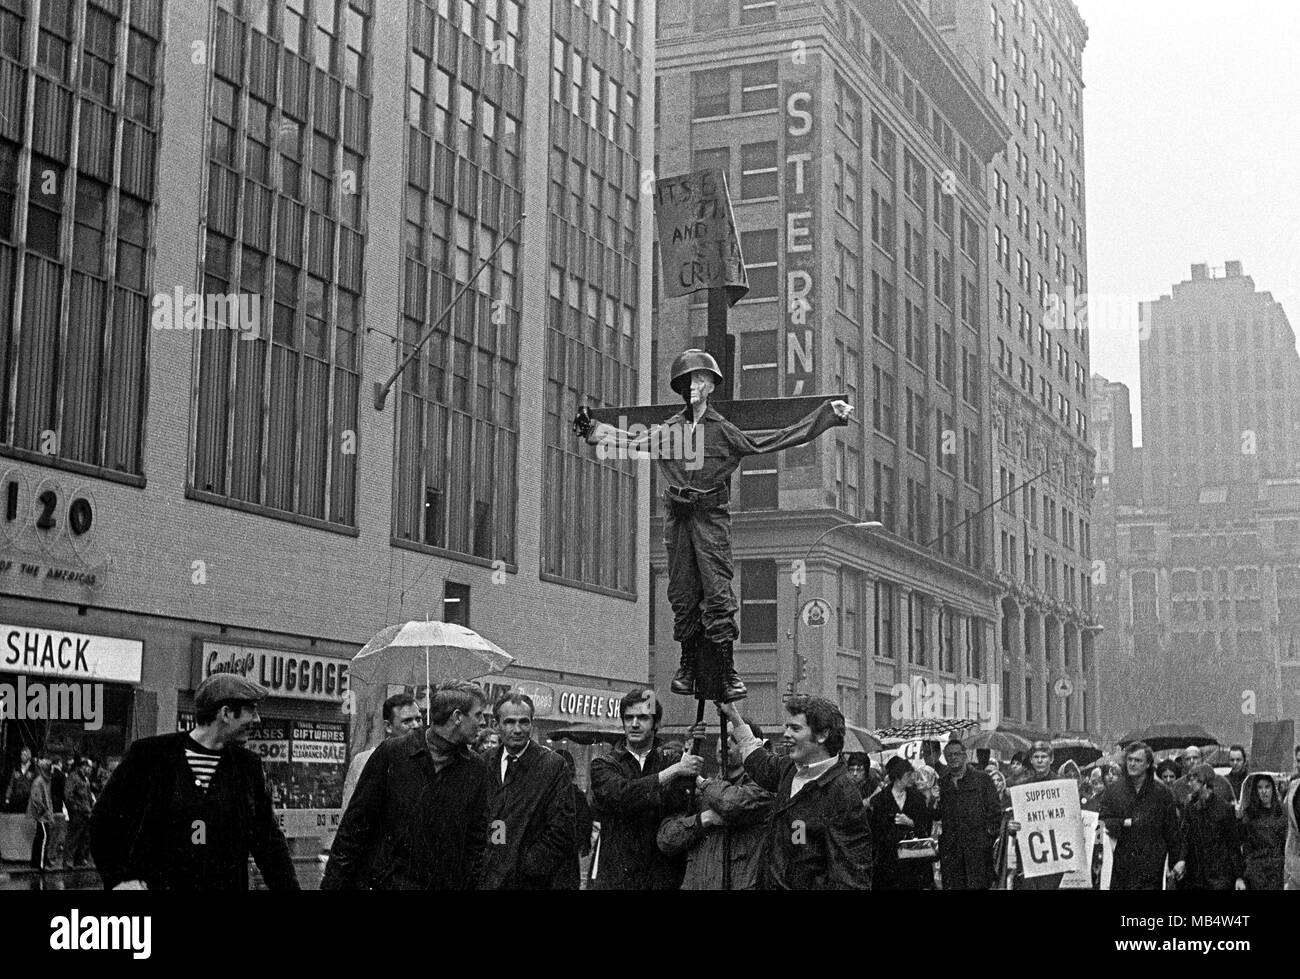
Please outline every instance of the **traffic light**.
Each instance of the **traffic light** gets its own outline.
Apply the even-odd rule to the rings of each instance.
[[[794,673],[793,682],[797,685],[803,682],[807,679],[807,661],[803,654],[795,653],[794,658]]]

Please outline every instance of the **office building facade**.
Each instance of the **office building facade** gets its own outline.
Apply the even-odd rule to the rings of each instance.
[[[192,690],[211,672],[239,669],[274,687],[260,739],[285,767],[272,773],[291,834],[310,837],[336,817],[348,735],[344,704],[347,659],[384,624],[426,617],[466,623],[517,657],[493,690],[515,682],[534,695],[542,734],[576,722],[610,723],[622,692],[646,679],[648,481],[629,463],[599,462],[567,430],[578,399],[611,404],[648,395],[650,223],[639,181],[652,156],[653,41],[636,0],[540,4],[503,0],[230,0],[168,5],[157,0],[3,0],[0,12],[0,479],[5,504],[0,579],[9,649],[0,671],[108,683],[108,732],[91,739],[58,726],[36,732],[48,746],[118,755],[132,739],[192,724]],[[5,728],[5,758],[16,757],[22,733]],[[409,358],[380,408],[375,392]],[[85,664],[56,655],[62,648],[90,650]]]

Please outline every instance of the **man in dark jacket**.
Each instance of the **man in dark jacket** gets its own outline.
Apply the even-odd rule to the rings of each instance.
[[[1232,745],[1229,751],[1230,764],[1231,768],[1227,776],[1227,780],[1233,789],[1234,797],[1244,805],[1248,800],[1242,800],[1241,796],[1242,786],[1249,773],[1246,751],[1242,745]]]
[[[781,890],[871,890],[873,854],[868,813],[859,790],[840,757],[845,731],[844,716],[834,704],[823,698],[801,694],[788,699],[783,741],[789,748],[787,757],[777,757],[755,736],[733,703],[722,707],[733,725],[746,771],[761,788],[776,793],[767,827],[763,888]]]
[[[682,858],[665,856],[657,846],[657,831],[663,817],[686,810],[689,782],[701,772],[703,759],[694,755],[670,756],[661,748],[656,733],[664,710],[653,690],[638,687],[623,697],[620,707],[625,735],[608,757],[592,759],[590,777],[593,814],[602,826],[597,851],[593,859],[592,888],[624,890],[673,890],[680,886],[684,868]]]
[[[531,737],[534,706],[529,696],[516,691],[505,694],[493,708],[502,744],[485,758],[489,774],[488,816],[488,841],[479,889],[549,890],[558,871],[573,851],[574,811],[567,766],[556,753],[533,742]]]
[[[385,890],[473,890],[479,882],[487,839],[488,771],[482,760],[469,749],[485,722],[486,697],[481,688],[467,681],[452,681],[436,686],[429,705],[429,728],[381,742],[367,763],[339,827],[321,885],[322,890],[380,889]]]
[[[86,866],[89,846],[89,821],[94,805],[92,790],[90,785],[91,763],[89,758],[82,758],[68,778],[66,784],[66,804],[69,815],[69,827],[64,854],[64,868],[72,868]]]
[[[1193,793],[1184,815],[1184,832],[1186,871],[1180,884],[1180,890],[1233,890],[1243,870],[1235,809],[1216,795],[1213,789],[1214,770],[1210,765],[1202,764],[1193,769],[1190,774]]]
[[[669,817],[660,826],[658,840],[659,848],[668,855],[686,854],[686,866],[682,890],[718,890],[723,888],[724,853],[729,843],[730,873],[729,887],[733,890],[752,890],[760,887],[764,841],[773,799],[772,793],[760,787],[744,770],[743,760],[733,730],[726,756],[719,749],[719,762],[726,772],[721,779],[696,778],[696,812]],[[763,736],[757,724],[747,722],[753,736],[761,740]],[[693,728],[689,737],[695,738],[697,732]]]
[[[1125,753],[1125,775],[1105,789],[1099,807],[1099,815],[1108,833],[1115,841],[1110,890],[1160,890],[1163,886],[1163,870],[1167,857],[1173,868],[1174,877],[1181,877],[1185,869],[1182,840],[1174,796],[1153,776],[1154,754],[1144,742],[1131,743]]]
[[[993,847],[1001,832],[1002,810],[997,791],[990,777],[968,765],[964,743],[951,737],[944,747],[947,771],[937,782],[939,796],[935,807],[935,818],[942,826],[938,846],[942,885],[945,890],[984,890],[992,885]]]
[[[6,785],[4,804],[5,811],[12,812],[25,813],[32,785],[38,773],[38,769],[30,749],[24,745],[20,750],[20,763],[13,771]]]
[[[42,757],[32,764],[36,774],[28,787],[26,816],[34,822],[34,833],[30,856],[32,868],[39,871],[56,868],[52,863],[53,855],[49,845],[54,816],[50,791],[50,777],[51,765],[48,759]]]
[[[273,811],[260,758],[242,746],[260,719],[256,704],[270,691],[240,676],[221,672],[206,679],[195,692],[195,730],[146,738],[133,743],[94,807],[90,824],[91,848],[98,871],[107,889],[169,889],[193,891],[247,890],[249,858],[251,854],[270,889],[297,890],[298,884],[285,839]]]

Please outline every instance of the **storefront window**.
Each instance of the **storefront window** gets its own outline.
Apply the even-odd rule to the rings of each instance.
[[[22,747],[30,749],[35,756],[88,757],[103,765],[125,753],[132,712],[132,688],[123,685],[66,681],[55,677],[21,677],[0,673],[0,696],[4,701],[3,720],[0,724],[0,774],[6,775],[18,765]],[[74,706],[68,696],[76,696],[75,710],[67,709]],[[59,714],[58,718],[50,720],[50,714]]]
[[[261,757],[271,793],[273,807],[278,810],[315,810],[340,808],[348,760],[347,743],[347,726],[342,723],[263,718],[260,725],[253,730],[244,747]],[[178,719],[178,731],[188,731],[194,728],[193,712],[181,712]]]

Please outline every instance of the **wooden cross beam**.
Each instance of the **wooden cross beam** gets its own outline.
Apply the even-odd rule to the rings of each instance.
[[[666,296],[679,297],[708,290],[707,350],[717,362],[723,378],[710,399],[710,406],[742,431],[766,431],[784,428],[799,421],[829,400],[848,400],[844,393],[801,397],[733,400],[735,338],[727,333],[729,306],[748,291],[746,271],[733,218],[725,171],[714,169],[656,182],[656,214],[662,251],[661,270]],[[591,419],[620,428],[661,424],[684,409],[685,403],[587,409]]]
[[[733,400],[735,336],[727,333],[729,304],[726,288],[709,288],[708,293],[709,301],[706,349],[720,365],[723,380],[710,400],[711,407],[742,431],[766,431],[784,428],[801,420],[828,400],[848,400],[846,392],[795,397]],[[598,408],[590,407],[587,412],[594,421],[622,428],[632,425],[650,426],[662,423],[685,408],[685,403],[662,403],[649,405]]]

